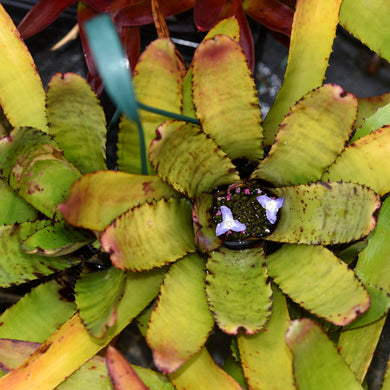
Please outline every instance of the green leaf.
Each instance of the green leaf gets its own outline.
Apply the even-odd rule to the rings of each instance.
[[[116,306],[117,302],[120,298],[124,285],[126,276],[125,272],[113,267],[97,272],[93,272],[83,271],[76,283],[75,290],[75,295],[76,303],[80,316],[91,335],[98,338],[103,337],[109,327],[115,323],[117,318]]]
[[[139,154],[141,161],[141,170],[142,174],[148,174],[147,159],[145,149],[145,137],[138,111],[138,105],[132,83],[129,61],[125,53],[114,24],[109,14],[105,13],[88,20],[84,27],[90,49],[95,61],[97,68],[106,88],[107,92],[120,111],[125,114],[128,118],[136,123],[139,143]]]
[[[225,332],[231,334],[237,334],[240,330],[244,330],[246,334],[253,334],[263,328],[271,314],[271,299],[272,291],[269,284],[267,271],[264,262],[263,248],[248,249],[244,251],[230,250],[222,247],[217,251],[211,252],[207,262],[206,291],[210,307],[220,328]]]
[[[154,362],[160,371],[170,373],[176,370],[190,358],[200,351],[213,327],[214,322],[207,303],[205,289],[205,261],[199,255],[193,254],[179,260],[170,267],[163,282],[158,300],[151,316],[147,331],[146,340],[153,353]]]
[[[91,387],[95,390],[106,390],[113,389],[108,373],[105,359],[100,356],[94,356],[56,387],[56,390],[84,390]],[[10,340],[4,339],[0,341],[0,365],[8,371],[16,368],[20,365],[34,352],[39,348],[40,344],[22,341]],[[173,386],[167,377],[159,373],[152,370],[137,366],[131,365],[132,368],[142,380],[150,389],[161,390],[174,390]]]
[[[360,128],[359,127],[350,141],[353,142],[362,137],[390,123],[390,104],[388,104],[378,109],[375,113],[365,120]]]
[[[218,23],[211,29],[208,32],[204,39],[204,40],[209,39],[221,34],[229,36],[232,39],[237,42],[239,42],[240,34],[240,28],[236,18],[234,17],[230,17],[222,20]],[[183,103],[182,114],[191,117],[196,118],[196,113],[192,98],[192,66],[190,66],[187,71],[183,79]]]
[[[195,125],[180,121],[167,121],[157,129],[157,136],[150,147],[149,154],[152,165],[159,176],[177,190],[193,199],[197,197],[203,192],[210,192],[220,185],[231,184],[240,180],[237,172],[234,166],[221,149]]]
[[[360,382],[363,382],[373,357],[377,344],[379,340],[385,323],[386,317],[385,317],[378,321],[362,327],[346,331],[341,333],[339,338],[337,347],[344,360]]]
[[[364,250],[360,253],[355,270],[356,274],[363,283],[374,285],[385,290],[386,292],[390,293],[390,198],[388,197],[382,204],[378,217],[376,227],[368,239],[368,244]]]
[[[379,212],[377,224],[374,230],[368,238],[368,244],[364,250],[360,253],[355,269],[356,275],[367,285],[371,284],[390,292],[390,260],[389,256],[390,250],[390,199],[385,199]],[[382,331],[386,318],[384,318],[372,324],[341,333],[339,341],[339,347],[342,355],[359,380],[363,381],[371,361]]]
[[[36,342],[43,342],[59,327],[67,321],[76,312],[76,307],[74,303],[67,300],[61,293],[62,286],[56,280],[54,280],[38,285],[16,303],[0,315],[0,338],[22,340],[26,340]]]
[[[365,326],[379,320],[385,316],[388,311],[390,307],[390,294],[383,290],[374,286],[369,285],[365,285],[365,287],[369,293],[370,297],[370,305],[369,309],[355,320],[343,328],[342,330],[348,330]]]
[[[191,206],[187,200],[171,199],[167,201],[163,200],[151,204],[147,203],[130,210],[114,221],[104,232],[101,237],[101,242],[104,250],[109,253],[113,264],[118,268],[130,270],[147,270],[173,262],[187,254],[195,251],[191,213]]]
[[[1,206],[0,211],[0,225],[11,225],[15,223],[20,223],[37,219],[38,215],[38,211],[31,206],[10,187],[4,180],[0,179],[0,202]]]
[[[35,222],[27,222],[15,225],[0,226],[0,286],[7,287],[15,284],[19,284],[61,271],[79,263],[79,260],[63,257],[58,258],[54,257],[51,258],[37,255],[26,254],[19,250],[20,243],[33,233],[47,226],[50,221],[39,221]]]
[[[283,187],[271,190],[278,198],[284,197],[284,203],[280,211],[279,221],[275,231],[263,238],[273,241],[292,243],[317,244],[326,245],[353,241],[365,236],[375,227],[375,219],[373,215],[380,203],[376,194],[368,188],[352,183],[320,182],[320,183],[290,187]]]
[[[227,36],[218,35],[213,38],[203,41],[195,52],[192,66],[193,90],[193,101],[196,108],[196,112],[205,133],[214,139],[228,155],[231,159],[246,158],[250,160],[259,161],[263,155],[261,138],[262,140],[261,115],[254,82],[244,54],[238,43]]]
[[[131,73],[128,60],[125,54],[114,25],[108,14],[101,14],[85,23],[85,31],[88,39],[88,43],[100,74],[104,82],[106,90],[119,109],[134,121],[139,122],[139,117],[137,109],[137,104],[132,84]]]
[[[183,79],[183,101],[182,114],[188,116],[195,118],[196,118],[196,113],[192,98],[192,67],[193,66],[189,67]]]
[[[128,272],[122,299],[118,302],[117,311],[118,316],[115,324],[109,328],[105,336],[101,339],[96,339],[90,335],[77,314],[60,328],[22,365],[0,380],[1,385],[8,389],[51,390],[105,346],[130,323],[132,319],[144,309],[158,293],[164,271],[160,269],[147,272],[137,273]]]
[[[90,232],[79,230],[75,228],[63,221],[60,221],[43,228],[34,233],[23,241],[20,245],[20,249],[24,252],[30,254],[39,254],[47,256],[62,256],[73,252],[85,245],[95,240],[94,237]]]
[[[344,326],[351,322],[360,314],[368,310],[370,303],[370,297],[360,281],[356,278],[353,272],[330,251],[324,247],[320,246],[292,245],[284,245],[282,248],[266,257],[269,274],[285,294],[289,295],[291,299],[309,311],[337,325]]]
[[[96,356],[84,364],[76,371],[68,377],[60,385],[56,387],[56,390],[82,390],[89,387],[93,387],[94,390],[108,390],[113,389],[109,378],[104,358]],[[0,363],[8,372],[16,368],[20,365],[32,354],[40,347],[40,343],[33,343],[24,341],[10,340],[4,339],[6,340],[0,340]]]
[[[343,149],[350,136],[357,112],[357,99],[351,94],[347,94],[337,85],[327,84],[305,95],[290,111],[283,121],[270,152],[260,164],[257,170],[253,173],[252,177],[265,180],[277,186],[305,184],[319,180],[326,169]]]
[[[390,62],[390,47],[389,43],[390,31],[390,27],[387,22],[390,16],[390,3],[379,0],[370,0],[370,2],[350,0],[344,0],[340,10],[340,22],[342,26],[380,56]],[[378,26],[381,26],[379,34],[378,32]]]
[[[60,149],[50,136],[38,130],[27,128],[19,128],[12,131],[9,136],[0,140],[0,163],[3,169],[3,174],[13,189],[29,203],[51,219],[57,216],[57,206],[66,199],[69,189],[73,182],[81,176],[80,172],[64,158]]]
[[[328,172],[323,175],[322,180],[328,180],[339,181],[337,180],[349,181],[365,185],[371,188],[381,196],[390,191],[390,159],[388,158],[390,151],[390,125],[374,131],[359,139],[345,148],[343,152],[328,169]]]
[[[203,347],[201,351],[193,357],[180,368],[168,376],[174,385],[176,390],[197,390],[201,389],[226,390],[242,390],[241,386],[231,377],[218,366],[212,359],[205,347]]]
[[[303,96],[311,90],[322,85],[325,76],[336,30],[341,0],[324,0],[320,1],[302,1],[297,4],[294,14],[287,67],[282,86],[263,124],[266,145],[271,145],[278,130],[279,125],[292,106]]]
[[[286,343],[285,337],[289,324],[290,320],[285,297],[276,286],[273,286],[273,294],[272,313],[270,319],[263,330],[254,335],[239,334],[237,338],[243,369],[249,385],[251,389],[278,389],[291,390],[295,389],[292,368],[292,355]]]
[[[102,231],[116,218],[128,210],[141,204],[146,202],[150,202],[181,196],[157,176],[144,176],[114,171],[102,171],[86,175],[74,183],[70,190],[69,198],[58,207],[68,222],[75,226],[98,231]]]
[[[244,376],[244,373],[241,364],[241,362],[235,358],[232,353],[232,355],[228,356],[223,365],[223,370],[239,383],[244,390],[248,390],[247,382]]]
[[[34,62],[17,29],[1,4],[0,6],[0,105],[9,121],[13,127],[28,126],[32,126],[47,132],[47,122],[45,108],[45,92]]]
[[[100,106],[96,96],[91,89],[85,80],[76,74],[70,73],[62,74],[58,73],[52,77],[49,85],[47,95],[47,113],[49,125],[49,132],[56,140],[64,152],[64,156],[84,174],[90,172],[106,169],[105,159],[106,125],[105,116],[103,110]]]
[[[390,388],[390,360],[388,360],[387,365],[387,366],[381,390],[389,390]]]
[[[239,42],[240,36],[240,27],[236,17],[234,16],[223,19],[216,24],[213,28],[208,31],[204,39],[205,40],[214,38],[217,35],[225,35],[237,42]]]
[[[144,104],[178,114],[181,114],[181,109],[183,96],[182,87],[182,76],[176,60],[175,47],[169,39],[159,39],[152,42],[143,52],[135,68],[133,82],[138,101]],[[139,150],[139,141],[137,129],[137,123],[122,116],[119,127],[118,140],[118,169],[122,171],[137,173],[141,173],[141,164]],[[143,110],[139,113],[142,124],[145,137],[146,152],[155,135],[156,128],[162,123],[167,120],[167,117]],[[153,171],[149,164],[149,173]]]
[[[382,95],[362,98],[358,98],[358,105],[359,103],[358,111],[358,115],[355,128],[359,128],[363,124],[365,120],[377,112],[378,109],[390,103],[390,92]]]
[[[353,390],[364,390],[353,374],[345,363],[335,347],[318,325],[309,319],[293,320],[286,336],[287,342],[293,353],[294,371],[297,386],[301,390],[327,390],[332,388],[336,389]]]

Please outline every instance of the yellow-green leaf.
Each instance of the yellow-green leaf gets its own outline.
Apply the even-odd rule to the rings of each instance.
[[[57,141],[64,153],[64,156],[84,174],[90,172],[106,169],[105,159],[106,127],[106,123],[104,113],[95,95],[85,80],[76,74],[70,73],[62,74],[58,73],[51,78],[47,94],[47,113],[49,124],[49,132]]]
[[[167,201],[163,200],[151,204],[147,203],[130,210],[114,221],[102,234],[101,241],[104,250],[110,254],[111,260],[116,267],[126,270],[147,270],[173,262],[189,253],[195,252],[190,203],[185,199],[180,200],[172,199]]]
[[[248,249],[244,251],[236,251],[221,247],[218,251],[211,252],[207,262],[206,291],[211,311],[213,312],[216,322],[223,331],[230,334],[236,334],[241,330],[248,334],[253,334],[263,328],[271,313],[271,298],[272,292],[264,262],[264,253],[262,248]]]
[[[293,105],[303,96],[311,90],[320,86],[325,76],[336,30],[341,0],[310,0],[297,2],[293,22],[287,67],[282,86],[263,124],[266,145],[271,145],[283,119]]]
[[[370,298],[370,307],[365,313],[361,315],[355,320],[343,328],[343,331],[361,327],[366,326],[375,322],[379,320],[386,315],[390,307],[390,294],[384,290],[375,286],[365,284],[365,289],[369,292]]]
[[[11,225],[15,223],[20,223],[37,219],[38,215],[38,211],[29,204],[21,197],[7,184],[5,180],[0,179],[0,202],[1,206],[0,211],[0,225]]]
[[[20,248],[23,252],[31,254],[39,254],[47,256],[62,256],[73,252],[94,240],[94,236],[91,232],[75,228],[64,221],[60,221],[51,224],[37,231],[20,243]]]
[[[370,48],[388,61],[390,61],[390,46],[389,42],[390,32],[390,27],[387,22],[390,16],[390,3],[382,0],[372,0],[368,1],[358,0],[343,0],[340,12],[340,23],[345,28],[353,35]]]
[[[343,149],[352,131],[352,127],[356,117],[357,107],[357,99],[351,94],[345,93],[342,88],[336,85],[327,84],[307,94],[295,105],[291,109],[289,113],[285,118],[282,123],[275,142],[266,158],[261,162],[257,170],[253,173],[252,177],[265,180],[277,186],[303,184],[318,181],[327,167],[331,164]]]
[[[360,314],[368,310],[370,303],[370,298],[368,293],[346,264],[342,262],[330,251],[324,247],[320,246],[292,245],[284,245],[280,249],[266,257],[269,274],[285,294],[307,310],[337,325],[343,326],[351,322]]]
[[[342,181],[349,181],[367,186],[371,188],[381,196],[390,191],[390,160],[388,157],[390,153],[390,124],[370,133],[351,144],[347,147],[329,168],[327,173],[323,175],[322,180]]]
[[[195,52],[192,66],[193,90],[193,99],[197,115],[205,133],[212,137],[215,141],[228,155],[231,159],[246,158],[250,160],[259,161],[263,156],[262,141],[261,115],[255,85],[244,54],[238,43],[229,37],[217,34],[214,38],[203,41]]]
[[[32,58],[17,29],[0,3],[0,105],[9,121],[13,127],[28,126],[35,127],[43,131],[47,132],[47,123],[45,107],[45,92],[43,88],[42,83]]]
[[[301,390],[327,390],[332,389],[355,390],[363,390],[363,389],[338,352],[336,348],[319,326],[309,319],[293,320],[286,336],[287,342],[293,353],[293,358],[294,372],[297,386]]]
[[[161,372],[173,372],[199,351],[204,344],[214,324],[213,318],[208,307],[205,290],[205,261],[199,255],[191,254],[173,264],[168,271],[163,282],[158,300],[150,319],[146,336],[146,341],[152,350],[155,364]]]
[[[225,372],[213,361],[206,348],[204,347],[200,352],[193,357],[185,364],[175,372],[169,375],[170,379],[175,386],[175,390],[197,390],[201,389],[226,390],[242,390],[242,387],[231,377]]]
[[[183,193],[194,199],[199,196],[202,192],[212,192],[216,187],[226,184],[231,184],[240,180],[237,172],[234,166],[223,151],[197,126],[192,124],[180,121],[167,121],[157,129],[157,136],[150,147],[149,156],[153,167],[160,177],[181,193]]]
[[[378,221],[375,229],[369,237],[367,247],[360,253],[355,270],[356,275],[366,284],[373,284],[390,293],[390,200],[388,197],[383,203],[378,216]],[[386,318],[364,327],[347,331],[341,333],[338,344],[342,355],[359,380],[363,381],[369,366],[384,325]]]
[[[272,190],[278,198],[284,198],[283,206],[280,210],[279,221],[275,230],[263,238],[273,241],[292,243],[317,244],[322,244],[326,245],[353,241],[367,235],[375,226],[376,221],[373,215],[380,204],[378,196],[370,189],[353,183],[325,182],[289,187],[282,187]]]
[[[50,218],[60,217],[56,207],[65,200],[69,192],[70,187],[81,175],[77,168],[66,160],[58,146],[50,136],[38,130],[24,127],[15,129],[11,132],[9,136],[0,140],[0,158],[4,176],[8,181],[12,188],[29,203],[44,214]]]
[[[33,280],[46,275],[50,275],[59,271],[69,268],[74,265],[78,264],[80,260],[74,259],[67,257],[47,257],[34,254],[29,254],[23,253],[20,249],[20,243],[25,239],[32,234],[48,225],[51,221],[43,220],[32,222],[25,222],[21,224],[0,226],[0,286],[7,287],[13,284],[20,284],[30,280]]]
[[[374,353],[385,323],[386,317],[376,322],[363,327],[346,331],[341,333],[338,342],[337,346],[344,360],[360,382],[363,382],[373,357]]]
[[[154,270],[149,272],[135,273],[128,272],[123,295],[117,306],[117,322],[107,332],[103,339],[96,339],[90,335],[77,314],[56,331],[44,344],[19,367],[0,379],[0,390],[26,390],[51,390],[92,357],[127,326],[131,320],[143,310],[158,293],[163,274],[162,270]]]
[[[269,321],[263,330],[254,335],[239,334],[237,338],[243,370],[248,383],[251,389],[276,389],[291,390],[295,389],[292,368],[292,355],[286,343],[285,336],[289,326],[290,320],[285,297],[276,286],[273,286],[273,292],[272,313]]]
[[[362,98],[358,98],[358,115],[356,123],[356,128],[358,128],[362,125],[364,121],[372,115],[380,108],[390,103],[390,92],[382,95]]]
[[[23,340],[27,340],[35,342],[43,342],[75,313],[76,309],[74,302],[69,301],[61,293],[62,286],[58,284],[54,279],[50,281],[40,284],[23,297],[15,304],[2,313],[0,317],[0,338]]]
[[[83,177],[72,185],[68,199],[58,207],[68,222],[75,226],[98,231],[102,231],[116,218],[128,210],[145,202],[157,201],[163,198],[167,199],[181,196],[175,190],[165,183],[159,177],[150,175],[145,176],[109,170],[88,174]]]
[[[108,328],[115,324],[117,317],[116,307],[124,286],[126,276],[125,272],[114,267],[96,272],[90,272],[86,271],[82,272],[76,283],[75,290],[75,300],[81,319],[92,336],[100,338],[104,336]]]
[[[141,103],[157,108],[179,114],[181,113],[183,93],[182,88],[182,76],[176,60],[175,47],[169,39],[166,38],[153,41],[144,51],[139,60],[134,70],[133,84],[137,99]],[[137,126],[134,122],[122,117],[118,137],[118,168],[123,171],[134,173],[141,173],[141,167],[139,149],[139,144]],[[158,126],[168,118],[147,111],[141,110],[139,112],[145,137],[146,150],[155,136],[155,131]],[[149,167],[150,173],[153,171],[149,165]]]

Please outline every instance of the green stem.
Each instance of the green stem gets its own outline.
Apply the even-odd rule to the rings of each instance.
[[[200,123],[197,119],[179,114],[174,113],[160,109],[141,103],[137,101],[138,107],[141,109],[158,114],[174,119],[189,122],[198,125],[200,125]]]
[[[160,109],[138,102],[137,101],[138,108],[174,119],[189,122],[198,125],[200,124],[198,120],[194,118],[174,113]],[[146,146],[144,133],[143,129],[142,124],[139,118],[136,122],[138,130],[139,144],[140,149],[141,167],[143,176],[148,174],[148,168],[146,150]],[[110,129],[117,121],[119,119],[120,111],[121,110],[117,109],[112,118],[108,127]]]
[[[141,121],[140,122],[139,116],[136,122],[138,129],[139,144],[140,150],[141,164],[142,174],[144,175],[148,175],[148,168],[146,151],[145,138],[143,129]]]

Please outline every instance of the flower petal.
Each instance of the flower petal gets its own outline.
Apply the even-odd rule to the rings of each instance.
[[[284,198],[271,198],[266,195],[262,195],[256,198],[256,199],[260,204],[262,207],[266,209],[266,216],[270,223],[272,224],[276,223],[278,210],[282,207],[284,202]]]
[[[167,201],[163,200],[151,204],[147,203],[130,210],[114,221],[102,234],[101,241],[103,249],[110,254],[111,260],[117,268],[129,270],[147,270],[173,262],[189,253],[195,252],[191,214],[191,204],[185,199],[171,199]]]
[[[234,166],[223,151],[208,137],[202,131],[198,126],[188,123],[180,121],[167,121],[157,129],[157,136],[152,143],[148,153],[153,167],[160,177],[181,193],[187,194],[190,198],[195,199],[203,192],[211,192],[217,187],[221,185],[234,183],[240,180],[239,176]]]
[[[214,321],[207,304],[204,281],[205,261],[199,255],[193,254],[182,258],[170,267],[165,277],[158,300],[150,319],[146,336],[146,341],[152,350],[155,363],[159,370],[166,373],[175,371],[184,363],[201,349],[214,325]]]
[[[246,230],[246,225],[234,219],[231,211],[228,207],[224,206],[221,206],[220,208],[222,215],[223,221],[217,225],[216,230],[216,235],[217,237],[230,231],[240,232]]]
[[[221,247],[219,250],[211,253],[207,263],[206,291],[210,307],[220,328],[225,332],[231,334],[236,334],[243,328],[247,334],[254,334],[265,325],[270,315],[272,290],[267,280],[267,272],[264,266],[264,254],[262,248],[248,249],[244,252],[231,250]]]

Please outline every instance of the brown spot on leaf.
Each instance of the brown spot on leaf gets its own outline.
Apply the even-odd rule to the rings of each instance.
[[[145,194],[147,196],[149,192],[154,192],[153,182],[151,181],[147,182],[142,183],[143,189],[143,191]]]

